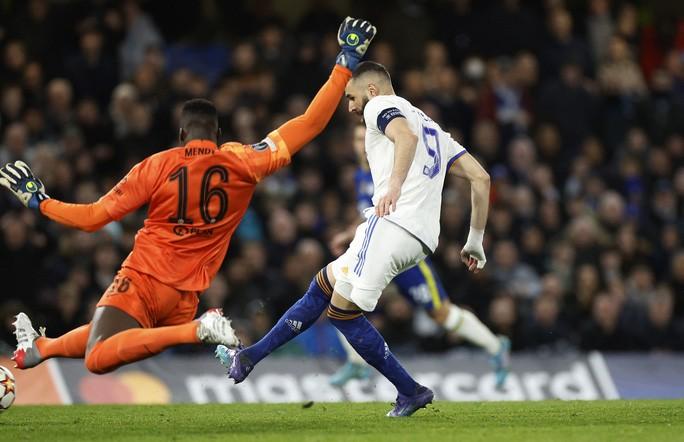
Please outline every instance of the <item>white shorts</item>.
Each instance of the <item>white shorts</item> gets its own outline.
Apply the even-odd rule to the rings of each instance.
[[[331,264],[336,281],[334,290],[346,299],[355,304],[363,310],[369,312],[374,310],[383,291],[394,277],[426,258],[428,254],[428,249],[423,243],[403,228],[385,219],[373,215],[357,228],[355,235],[346,252]]]

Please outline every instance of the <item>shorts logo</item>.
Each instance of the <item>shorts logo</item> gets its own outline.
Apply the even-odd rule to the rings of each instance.
[[[347,44],[351,46],[355,46],[359,44],[359,37],[358,35],[354,33],[350,33],[347,37],[346,40]]]
[[[384,343],[384,359],[387,360],[390,354],[390,350],[387,344],[388,343]]]

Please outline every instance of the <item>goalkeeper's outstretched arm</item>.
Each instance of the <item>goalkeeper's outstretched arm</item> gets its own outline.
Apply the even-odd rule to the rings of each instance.
[[[89,232],[97,231],[110,222],[120,219],[149,201],[152,189],[149,183],[152,178],[158,176],[159,168],[154,165],[151,160],[147,158],[134,166],[118,184],[96,202],[89,204],[74,204],[48,199],[40,204],[41,213],[52,220],[64,225]]]
[[[25,207],[38,211],[50,219],[66,226],[90,232],[97,231],[113,220],[117,220],[146,203],[150,196],[150,186],[142,185],[143,176],[150,173],[147,159],[138,164],[107,194],[94,203],[88,204],[72,204],[52,199],[46,194],[44,184],[36,178],[28,165],[20,160],[0,168],[0,185],[9,189]]]
[[[90,204],[75,204],[67,203],[53,199],[49,199],[41,203],[40,208],[41,213],[50,219],[63,225],[88,232],[95,232],[114,220],[106,210],[104,206],[100,201]]]

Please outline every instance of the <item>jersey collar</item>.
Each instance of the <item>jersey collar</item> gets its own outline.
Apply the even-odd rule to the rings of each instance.
[[[199,139],[195,139],[186,143],[184,147],[199,148],[210,148],[217,149],[218,147],[216,143],[210,140]]]

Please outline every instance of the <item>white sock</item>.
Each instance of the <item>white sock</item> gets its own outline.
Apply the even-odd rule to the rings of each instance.
[[[366,361],[359,355],[347,340],[345,336],[338,330],[336,330],[339,338],[342,345],[345,350],[347,358],[347,361],[356,364],[361,364],[365,365]]]
[[[499,340],[472,312],[460,308],[451,304],[448,315],[443,325],[445,329],[453,331],[470,342],[479,346],[486,350],[491,355],[496,354],[500,349],[501,344]]]

